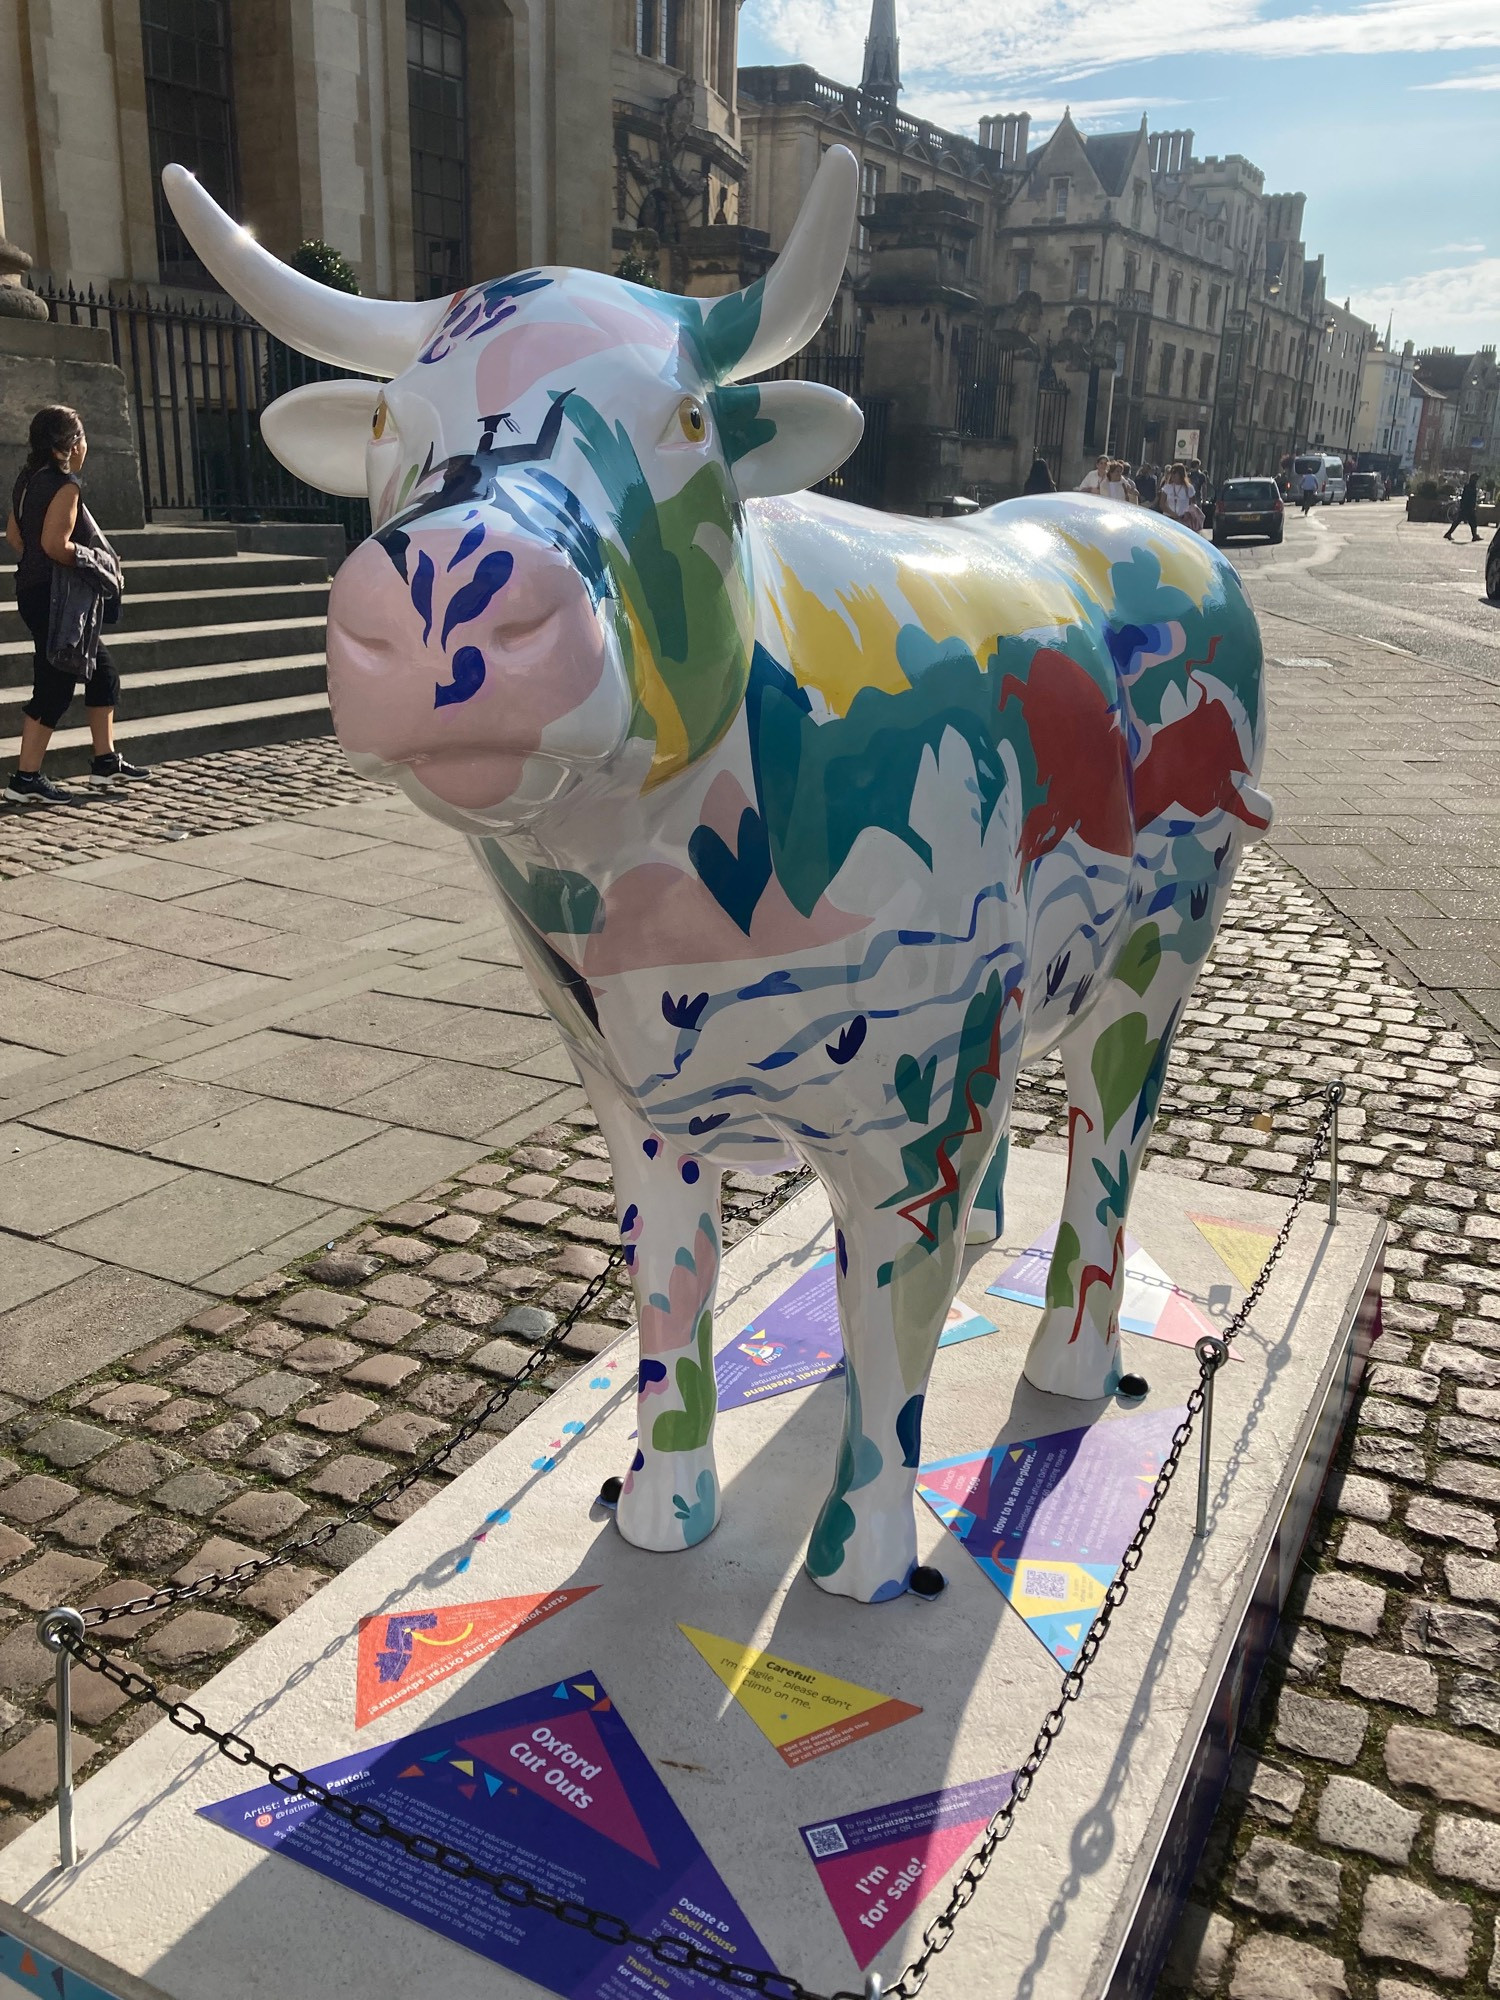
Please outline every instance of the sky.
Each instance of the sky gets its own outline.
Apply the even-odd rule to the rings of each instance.
[[[1265,171],[1267,192],[1302,191],[1308,196],[1304,230],[1309,255],[1325,254],[1328,294],[1402,340],[1467,348],[1500,341],[1500,8],[1473,0],[1096,0],[962,0],[960,37],[956,0],[898,0],[905,112],[972,134],[986,112],[1031,111],[1033,141],[1047,135],[1067,105],[1084,131],[1122,130],[1147,115],[1152,129],[1193,129],[1195,155],[1242,153]],[[745,0],[741,21],[740,63],[806,62],[839,81],[858,82],[870,0]]]

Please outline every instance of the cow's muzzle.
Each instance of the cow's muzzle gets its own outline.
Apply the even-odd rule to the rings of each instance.
[[[355,550],[337,573],[328,608],[328,678],[334,725],[342,745],[365,769],[375,764],[410,773],[427,795],[463,813],[509,815],[556,796],[573,770],[596,763],[619,746],[626,720],[607,620],[567,556],[540,542],[487,530],[470,510],[466,518],[447,517],[387,546],[372,538]]]

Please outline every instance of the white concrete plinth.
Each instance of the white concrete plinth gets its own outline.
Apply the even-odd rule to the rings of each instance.
[[[633,1453],[633,1339],[622,1339],[492,1452],[193,1697],[214,1724],[238,1729],[268,1755],[306,1768],[593,1668],[778,1966],[821,1993],[864,1983],[796,1828],[1017,1767],[1058,1690],[1059,1667],[958,1543],[918,1504],[919,1555],[950,1578],[943,1598],[864,1607],[823,1594],[801,1572],[806,1536],[831,1475],[844,1391],[839,1381],[724,1413],[717,1432],[725,1517],[709,1541],[682,1555],[649,1555],[625,1545],[594,1496]],[[1092,2000],[1144,1991],[1250,1685],[1294,1569],[1329,1454],[1377,1319],[1382,1224],[1347,1209],[1335,1230],[1309,1205],[1233,1363],[1218,1374],[1209,1537],[1195,1541],[1196,1439],[1082,1699],[929,1985],[935,1999],[1028,1992],[1037,2000]],[[0,1895],[23,1911],[48,1950],[121,1970],[120,1992],[186,2000],[329,2000],[415,1993],[465,2000],[539,1991],[528,1982],[286,1859],[194,1817],[197,1806],[249,1789],[256,1780],[162,1723],[79,1790],[80,1863],[60,1876],[53,1814],[0,1853]],[[1059,1214],[1062,1157],[1029,1149],[1012,1158],[1004,1244],[972,1258],[961,1296],[998,1323],[999,1332],[939,1352],[928,1402],[922,1455],[928,1461],[1118,1415],[1118,1410],[1041,1396],[1019,1379],[1035,1313],[984,1293],[986,1285]],[[360,1616],[583,1584],[593,1593],[469,1669],[355,1731],[355,1629]],[[922,1706],[916,1718],[790,1769],[677,1629],[680,1621]],[[1222,1307],[1228,1272],[1190,1217],[1195,1211],[1275,1231],[1286,1211],[1280,1200],[1147,1172],[1133,1202],[1131,1232],[1184,1292]],[[827,1203],[808,1192],[726,1258],[717,1344],[745,1325],[827,1246]],[[1126,1366],[1149,1377],[1148,1409],[1181,1404],[1199,1374],[1192,1350],[1126,1335]],[[947,1891],[935,1880],[877,1964],[891,1978]],[[484,1516],[503,1506],[511,1518],[476,1544]]]

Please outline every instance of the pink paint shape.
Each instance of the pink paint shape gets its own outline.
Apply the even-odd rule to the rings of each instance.
[[[487,1735],[459,1740],[460,1748],[646,1862],[660,1865],[590,1714],[571,1712],[552,1725],[530,1723]],[[558,1745],[566,1745],[579,1761],[567,1762]],[[570,1797],[568,1786],[577,1788]]]
[[[995,1812],[1011,1794],[1012,1773],[1005,1773],[798,1829],[860,1970],[864,1970],[924,1900],[942,1886],[944,1878],[975,1845]]]

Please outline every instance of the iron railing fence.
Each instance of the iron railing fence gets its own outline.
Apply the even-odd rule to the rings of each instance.
[[[866,397],[863,391],[864,358],[862,333],[858,329],[840,334],[825,334],[782,365],[755,379],[766,381],[795,380],[818,382],[837,388],[859,404],[866,421],[862,441],[850,458],[814,490],[851,503],[871,507],[881,507],[885,485],[889,400]]]
[[[135,425],[146,519],[184,512],[212,520],[340,523],[352,544],[371,532],[367,502],[324,494],[294,477],[273,458],[260,433],[262,409],[292,387],[350,375],[292,352],[230,301],[191,300],[155,290],[80,289],[45,281],[32,283],[54,322],[107,329],[114,361],[124,375]]]
[[[1014,396],[1015,348],[1001,345],[994,337],[972,327],[963,329],[959,341],[953,427],[963,436],[986,442],[1010,437]]]

